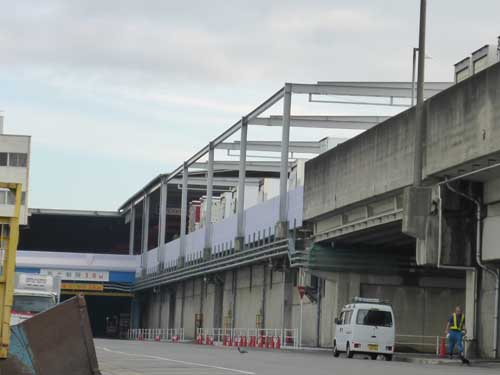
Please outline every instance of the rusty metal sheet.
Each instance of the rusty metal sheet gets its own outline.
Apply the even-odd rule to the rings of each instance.
[[[39,314],[12,328],[12,339],[9,351],[9,359],[0,362],[0,375],[100,375],[95,349],[84,297],[76,296],[43,313]]]

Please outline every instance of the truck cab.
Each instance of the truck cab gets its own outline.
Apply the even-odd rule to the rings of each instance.
[[[32,316],[47,310],[54,306],[59,302],[60,284],[60,279],[50,276],[35,274],[25,274],[17,273],[15,280],[15,287],[13,297],[13,301],[10,324],[13,325],[19,324]]]
[[[355,353],[367,354],[374,360],[381,354],[387,360],[391,361],[394,352],[395,334],[395,324],[393,311],[391,305],[386,302],[376,299],[355,297],[352,303],[344,306],[339,317],[335,319],[336,326],[333,347],[333,356],[338,357],[341,352],[345,352],[348,358],[352,358]]]

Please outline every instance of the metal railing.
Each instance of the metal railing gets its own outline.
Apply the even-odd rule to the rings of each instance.
[[[396,343],[395,341],[396,350],[412,350],[422,352],[432,353],[439,354],[440,340],[444,337],[436,336],[412,335],[396,335]]]
[[[154,328],[142,328],[140,329],[129,329],[127,337],[130,340],[158,341],[184,341],[184,328],[172,328],[168,329]]]
[[[173,271],[160,273],[143,278],[137,278],[136,282],[133,287],[134,291],[150,288],[157,285],[174,282],[190,278],[201,276],[210,273],[218,272],[254,263],[274,257],[288,255],[288,239],[281,239],[266,244],[266,245],[229,254],[219,259],[211,259],[195,265],[188,265],[182,268],[177,268]]]
[[[298,328],[288,329],[244,328],[199,328],[197,331],[196,342],[203,344],[211,343],[209,344],[221,345],[269,348],[278,348],[297,349],[299,346]]]

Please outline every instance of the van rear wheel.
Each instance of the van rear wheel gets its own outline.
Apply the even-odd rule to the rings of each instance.
[[[350,349],[350,345],[351,344],[347,343],[346,350],[346,354],[347,358],[353,358],[354,352],[353,353]]]
[[[338,351],[337,344],[338,343],[334,342],[333,351],[333,356],[335,357],[339,357],[340,352]]]
[[[384,356],[386,361],[392,361],[393,357],[393,355],[391,354],[387,354],[385,355]]]
[[[372,360],[377,360],[378,354],[372,354],[370,355],[371,359]]]

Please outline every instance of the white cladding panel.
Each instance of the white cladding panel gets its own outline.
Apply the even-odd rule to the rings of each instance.
[[[255,239],[262,238],[270,234],[274,234],[275,226],[278,221],[279,215],[279,196],[278,196],[246,209],[244,218],[245,226],[245,243],[251,242]],[[212,225],[212,254],[218,253],[233,247],[236,233],[237,216],[233,214]],[[288,192],[288,214],[289,228],[301,227],[303,218],[303,188],[302,186]],[[205,228],[201,228],[186,235],[186,256],[187,260],[201,258],[203,254],[205,234]],[[167,264],[172,263],[176,263],[180,254],[180,239],[176,239],[165,244],[163,258]],[[148,263],[149,273],[154,271],[158,263],[157,248],[148,251]]]

